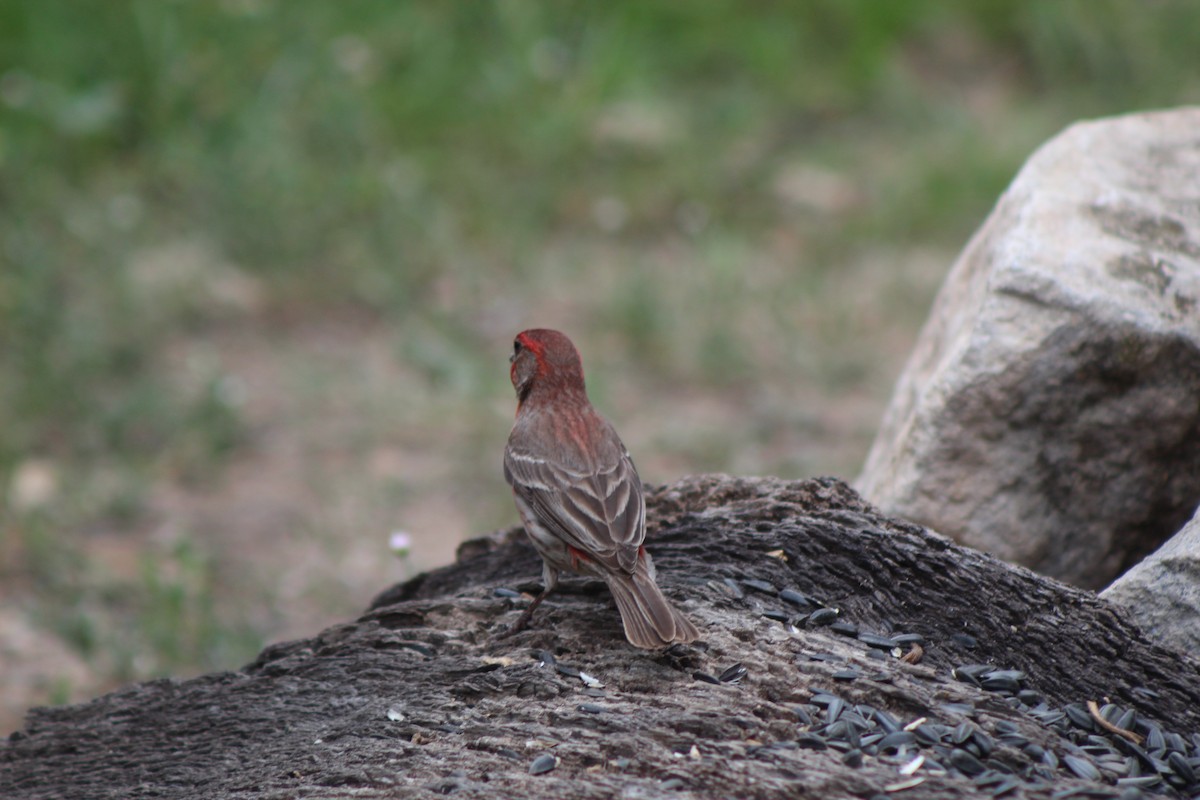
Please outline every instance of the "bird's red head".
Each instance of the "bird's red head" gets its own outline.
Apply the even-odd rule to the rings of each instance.
[[[511,358],[510,377],[518,398],[519,405],[524,403],[535,390],[554,390],[561,394],[573,395],[577,393],[586,398],[582,363],[578,351],[567,336],[556,330],[544,329],[531,329],[519,333],[515,338]]]

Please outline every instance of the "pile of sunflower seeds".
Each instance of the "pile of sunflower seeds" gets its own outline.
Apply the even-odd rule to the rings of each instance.
[[[1134,798],[1146,792],[1200,799],[1200,735],[1169,732],[1132,710],[1108,702],[1092,711],[1077,702],[1053,709],[1037,691],[1025,686],[1026,673],[989,664],[964,664],[951,671],[952,678],[1004,697],[1012,707],[1027,714],[1056,733],[1064,744],[1060,754],[1028,740],[1011,721],[999,720],[993,727],[994,738],[968,719],[952,726],[922,718],[904,724],[883,710],[849,702],[835,694],[818,690],[808,704],[794,709],[802,728],[796,742],[801,748],[838,750],[846,764],[857,768],[866,755],[896,765],[903,780],[886,788],[894,792],[918,786],[924,775],[953,774],[968,777],[984,792],[999,797],[1013,792],[1026,782],[1051,782],[1062,772],[1087,781],[1116,785],[1124,797]],[[761,615],[793,627],[828,627],[834,633],[857,639],[871,649],[899,657],[904,647],[925,643],[920,635],[903,633],[873,634],[862,631],[821,600],[794,589],[779,590],[768,581],[724,579],[727,588],[736,599],[744,598],[746,590],[784,600],[784,607],[764,609]],[[1027,761],[1014,763],[997,758],[997,745],[1021,751]],[[973,715],[973,707],[948,703],[941,708],[951,718]],[[854,670],[833,674],[833,680],[848,681],[860,677]],[[1133,691],[1150,703],[1158,695],[1143,687]],[[972,648],[976,643],[966,634],[956,644]],[[725,674],[716,679],[699,673],[694,678],[727,683]]]

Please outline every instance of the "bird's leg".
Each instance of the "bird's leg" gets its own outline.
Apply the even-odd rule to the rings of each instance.
[[[505,638],[514,635],[527,627],[532,618],[534,611],[551,592],[552,587],[547,587],[536,597],[516,621],[506,630],[499,634],[499,638]]]
[[[556,587],[558,580],[558,571],[543,562],[543,590],[531,603],[516,621],[506,630],[499,634],[499,638],[505,638],[513,635],[525,629],[531,620],[534,612],[543,601]]]

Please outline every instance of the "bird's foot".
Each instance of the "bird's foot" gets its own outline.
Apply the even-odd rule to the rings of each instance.
[[[522,631],[527,628],[532,618],[534,612],[549,593],[550,589],[544,589],[530,604],[516,621],[506,629],[497,634],[497,638],[508,638]]]

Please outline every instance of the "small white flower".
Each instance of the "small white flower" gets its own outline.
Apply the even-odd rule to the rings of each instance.
[[[412,542],[412,537],[407,531],[395,531],[391,533],[389,540],[389,546],[392,552],[398,557],[404,558],[410,554]]]

